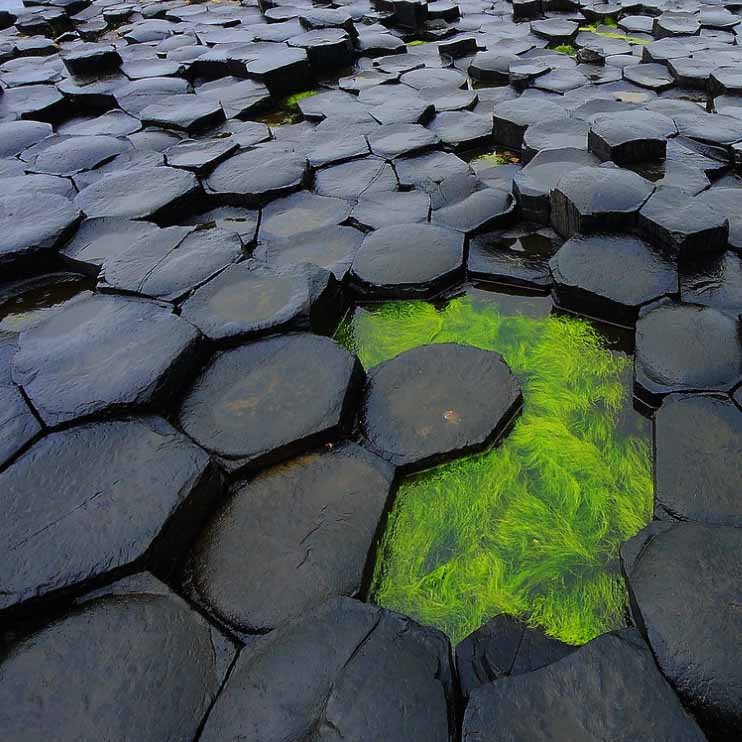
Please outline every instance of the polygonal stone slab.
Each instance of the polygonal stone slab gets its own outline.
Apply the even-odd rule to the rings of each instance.
[[[232,471],[248,465],[258,467],[292,456],[335,437],[349,420],[361,374],[356,359],[341,347],[327,338],[306,334],[290,334],[259,341],[218,354],[195,383],[183,402],[179,414],[180,425],[188,435],[219,457],[225,467]]]
[[[656,511],[659,518],[673,518],[713,525],[742,527],[742,504],[739,497],[739,465],[742,460],[742,411],[729,398],[707,395],[669,395],[654,417],[655,479]]]
[[[387,124],[369,133],[368,140],[371,151],[375,154],[390,160],[402,156],[420,152],[431,148],[439,142],[438,137],[432,132],[424,127],[417,124]]]
[[[362,429],[370,449],[395,465],[406,469],[421,468],[455,457],[481,450],[495,441],[506,429],[520,408],[522,401],[520,385],[499,354],[467,346],[450,343],[417,347],[373,368],[369,374],[362,416]]]
[[[50,124],[36,121],[21,121],[4,122],[0,126],[0,158],[13,157],[45,138],[52,135],[54,130]]]
[[[300,192],[272,202],[262,210],[259,237],[262,242],[272,239],[290,239],[301,233],[339,224],[347,219],[351,210],[351,204],[346,200],[317,195],[307,192]]]
[[[471,742],[507,742],[534,738],[533,731],[538,729],[536,738],[551,742],[572,742],[578,739],[632,742],[645,736],[649,728],[657,739],[676,740],[680,742],[703,742],[705,737],[695,722],[684,710],[670,686],[657,669],[652,653],[635,628],[602,635],[560,661],[529,673],[504,678],[474,690],[467,707],[463,725],[463,741]]]
[[[42,322],[21,333],[18,352],[13,359],[13,380],[20,385],[45,423],[54,426],[87,416],[122,408],[146,406],[166,398],[191,367],[197,363],[200,334],[197,329],[161,306],[148,301],[101,295],[88,295],[65,305]]]
[[[683,302],[706,305],[733,316],[742,315],[742,256],[728,249],[725,253],[717,256],[703,256],[687,262],[682,267],[680,291]]]
[[[339,597],[275,631],[240,656],[205,726],[200,742],[219,742],[244,738],[259,742],[304,739],[314,734],[329,740],[334,737],[349,740],[404,740],[408,742],[448,742],[453,736],[452,682],[448,640],[440,632],[378,607]]]
[[[430,197],[422,191],[414,191],[402,192],[391,191],[387,192],[373,192],[363,195],[351,212],[351,219],[362,226],[374,229],[392,225],[427,221],[430,213]]]
[[[442,142],[451,148],[459,150],[476,147],[486,143],[492,135],[493,124],[491,117],[477,114],[467,111],[446,111],[437,115],[428,127]]]
[[[742,730],[742,702],[739,691],[742,681],[742,670],[736,649],[742,626],[742,613],[739,608],[739,587],[742,582],[742,562],[739,557],[742,546],[742,528],[710,527],[689,523],[674,524],[654,522],[621,547],[621,555],[635,618],[643,626],[661,671],[674,686],[684,703],[701,720],[713,739],[735,739]]]
[[[612,167],[584,167],[566,173],[551,194],[551,222],[557,232],[567,239],[578,232],[613,231],[625,230],[635,224],[638,211],[653,192],[654,185],[632,172]]]
[[[75,205],[89,217],[125,217],[137,219],[151,219],[164,218],[180,213],[194,196],[200,192],[200,187],[196,178],[192,173],[174,168],[162,167],[134,168],[120,173],[111,172],[81,191],[75,199]]]
[[[588,148],[603,161],[610,160],[620,165],[664,158],[667,138],[676,134],[677,130],[672,119],[659,113],[643,110],[598,115],[591,123],[588,138]]]
[[[365,194],[385,193],[396,191],[398,184],[394,169],[391,164],[377,157],[367,157],[360,159],[323,169],[317,172],[314,181],[314,191],[319,195],[350,200],[357,200]]]
[[[442,227],[422,224],[405,224],[383,227],[367,236],[354,258],[351,271],[351,277],[355,289],[362,295],[376,298],[421,297],[431,296],[456,280],[463,268],[464,254],[464,234]]]
[[[729,220],[728,245],[742,252],[742,189],[717,187],[710,189],[706,192],[699,194],[694,200],[704,208],[713,210]]]
[[[550,120],[528,127],[523,137],[522,146],[523,161],[527,163],[540,151],[548,149],[561,149],[566,148],[587,149],[588,123],[578,118],[563,118]]]
[[[554,283],[555,296],[560,305],[579,313],[620,323],[634,323],[641,306],[664,296],[677,295],[679,288],[677,268],[674,261],[664,253],[641,240],[629,235],[601,234],[589,236],[578,235],[565,242],[550,262]]]
[[[2,541],[0,567],[0,608],[5,609],[64,592],[79,591],[91,583],[148,565],[166,573],[187,546],[219,494],[220,481],[206,454],[159,417],[144,417],[84,425],[49,435],[35,444],[0,475],[3,509],[7,516],[0,527]]]
[[[498,188],[484,188],[473,193],[462,200],[445,207],[433,211],[431,215],[431,222],[469,234],[488,229],[506,226],[513,220],[516,204],[511,194]]]
[[[554,102],[540,98],[529,98],[525,97],[499,104],[495,107],[493,136],[495,141],[510,149],[516,150],[520,149],[526,129],[532,125],[554,119],[564,118],[566,112],[563,107]]]
[[[156,103],[146,106],[139,114],[143,124],[185,131],[190,134],[213,127],[226,120],[224,111],[219,101],[202,96],[186,94],[171,97]]]
[[[125,739],[129,734],[141,742],[160,742],[166,739],[193,739],[219,690],[235,652],[234,647],[215,631],[201,616],[161,584],[150,577],[151,585],[115,584],[113,594],[93,600],[12,646],[0,666],[0,702],[4,708],[3,729],[15,742],[31,742],[42,739],[70,742],[88,739]]]
[[[271,469],[246,484],[236,488],[232,498],[214,517],[194,546],[189,559],[189,581],[196,599],[221,620],[243,632],[264,632],[300,615],[333,596],[355,596],[359,592],[367,559],[391,490],[394,468],[353,443],[330,450],[313,453]]]
[[[41,426],[17,387],[9,383],[0,383],[0,467],[4,466],[7,462],[21,450],[41,432]]]
[[[132,147],[126,140],[115,137],[99,135],[100,136],[55,136],[41,141],[23,152],[21,158],[27,164],[27,170],[39,173],[63,176],[71,176],[83,171],[95,168]]]
[[[635,390],[649,404],[658,404],[664,395],[672,392],[695,391],[731,391],[742,378],[742,345],[740,341],[738,320],[711,308],[698,305],[665,302],[644,312],[636,325]]]

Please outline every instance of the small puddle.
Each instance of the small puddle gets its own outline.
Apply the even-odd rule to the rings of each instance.
[[[625,625],[626,594],[618,563],[618,545],[638,532],[652,517],[653,495],[649,421],[632,409],[632,358],[624,351],[625,337],[603,335],[593,322],[555,312],[549,297],[509,295],[469,288],[460,296],[435,305],[424,301],[393,302],[358,308],[338,329],[337,338],[354,351],[366,369],[420,344],[458,342],[500,352],[522,384],[525,408],[512,430],[499,447],[402,479],[377,554],[369,596],[372,601],[446,631],[454,644],[500,612],[523,618],[558,639],[580,645],[600,634]]]

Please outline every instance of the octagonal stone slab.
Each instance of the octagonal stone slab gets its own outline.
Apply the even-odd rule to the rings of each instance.
[[[419,347],[405,352],[373,368],[369,374],[361,418],[361,425],[368,447],[383,458],[406,470],[423,468],[455,457],[482,450],[499,438],[519,411],[522,401],[520,385],[499,354],[463,345],[450,343]]]
[[[356,596],[360,590],[365,566],[391,490],[394,468],[353,443],[310,454],[270,469],[249,482],[235,487],[232,498],[213,518],[194,546],[189,558],[189,583],[197,601],[221,620],[240,631],[262,633],[296,617],[334,596]]]
[[[621,556],[629,590],[634,618],[643,626],[661,671],[674,686],[684,703],[702,723],[712,739],[735,739],[742,729],[742,701],[739,690],[742,680],[742,667],[738,661],[737,640],[742,630],[742,613],[739,609],[739,587],[742,580],[742,563],[738,557],[742,548],[742,529],[726,527],[710,527],[692,523],[676,524],[653,522],[621,547]]]
[[[656,513],[658,517],[698,522],[711,525],[742,527],[742,504],[739,497],[739,465],[742,460],[742,410],[727,397],[707,395],[673,395],[666,397],[654,418],[655,476]]]
[[[124,408],[139,408],[165,399],[197,363],[200,334],[197,329],[165,308],[152,302],[120,297],[87,294],[64,305],[45,320],[20,333],[18,351],[13,360],[13,380],[21,386],[46,425],[55,426],[80,418]]]
[[[236,742],[242,738],[258,742],[305,739],[312,735],[327,739],[366,740],[404,740],[408,742],[449,742],[454,733],[453,693],[448,640],[440,632],[378,607],[338,597],[271,633],[241,655],[204,728],[200,742]]]
[[[742,346],[739,333],[739,321],[712,308],[699,305],[667,302],[645,308],[636,325],[635,392],[649,404],[658,405],[664,395],[674,392],[695,391],[715,391],[730,392],[742,379]]]
[[[181,428],[198,443],[214,453],[229,471],[247,467],[253,468],[274,463],[332,439],[347,425],[352,415],[357,391],[362,374],[356,359],[340,346],[327,338],[308,334],[289,334],[266,339],[219,353],[196,381],[182,403],[178,416]]]
[[[27,603],[83,590],[91,584],[147,566],[166,574],[194,536],[219,494],[220,478],[205,453],[159,417],[143,417],[88,424],[54,433],[40,440],[0,475],[0,499],[7,517],[3,518],[0,567],[0,609],[17,608]]]
[[[142,578],[116,584],[109,595],[90,601],[11,647],[0,666],[0,702],[3,708],[3,732],[17,742],[33,742],[42,738],[65,742],[98,739],[123,740],[129,737],[145,742],[193,739],[219,690],[235,652],[234,647],[185,602],[155,580]]]

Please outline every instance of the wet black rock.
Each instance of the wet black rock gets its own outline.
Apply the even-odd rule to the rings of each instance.
[[[67,198],[54,194],[44,193],[42,198],[31,198],[24,194],[11,194],[0,196],[0,266],[6,271],[18,268],[22,269],[32,262],[37,266],[52,257],[58,248],[70,235],[80,218],[80,213]]]
[[[560,180],[551,194],[551,222],[557,232],[567,239],[578,232],[613,231],[626,230],[636,223],[638,211],[653,192],[654,185],[632,172],[613,167],[583,167],[566,173]]]
[[[486,281],[542,290],[548,288],[552,282],[549,261],[561,244],[560,238],[551,229],[525,223],[521,226],[515,226],[510,229],[476,235],[470,239],[467,266],[467,272],[470,277]]]
[[[491,117],[477,114],[467,111],[445,111],[437,115],[429,125],[429,129],[448,147],[455,150],[470,149],[486,144],[492,135],[493,125]]]
[[[142,295],[166,301],[176,301],[231,264],[240,261],[244,256],[241,240],[236,233],[218,228],[197,230],[187,227],[169,227],[142,238],[129,247],[104,261],[98,288]]]
[[[121,172],[111,172],[81,191],[75,199],[75,205],[88,217],[125,217],[135,219],[162,219],[174,217],[181,213],[200,191],[200,187],[196,178],[192,173],[174,168],[162,167],[138,168]]]
[[[8,381],[8,383],[0,382],[0,469],[41,432],[41,426],[17,387]]]
[[[374,154],[389,160],[405,155],[409,156],[429,149],[438,143],[438,138],[435,133],[418,124],[387,124],[369,133],[368,140],[371,150]]]
[[[237,152],[239,148],[239,144],[231,138],[200,141],[185,140],[166,150],[164,154],[166,162],[170,166],[189,170],[199,176],[205,176],[221,162]]]
[[[448,640],[434,628],[420,626],[409,619],[380,608],[344,598],[330,600],[307,615],[271,633],[241,654],[207,721],[200,742],[238,742],[241,738],[262,742],[303,739],[311,735],[326,739],[367,740],[405,740],[409,742],[449,742],[453,737],[453,695]]]
[[[388,191],[378,192],[374,191],[361,196],[351,213],[351,219],[360,225],[372,229],[377,229],[392,225],[427,221],[430,214],[431,200],[427,193],[420,191],[410,191],[406,192]]]
[[[506,614],[500,614],[470,634],[455,647],[456,667],[462,692],[467,698],[474,689],[505,677],[531,672],[557,661],[578,649],[548,636],[542,630],[529,627],[524,623]]]
[[[742,345],[740,338],[738,320],[709,307],[671,302],[664,302],[656,306],[647,307],[638,320],[636,328],[635,383],[636,393],[650,404],[659,404],[663,396],[673,392],[696,391],[713,391],[730,392],[742,379]]]
[[[726,397],[706,395],[669,395],[655,415],[655,484],[656,510],[658,517],[700,522],[710,525],[742,527],[742,503],[739,498],[739,463],[742,459],[742,410]]]
[[[355,200],[367,195],[396,191],[398,183],[392,165],[380,158],[372,156],[322,169],[316,173],[313,190],[319,195],[350,200]]]
[[[37,121],[13,121],[0,124],[0,158],[15,157],[26,149],[54,133],[51,124]]]
[[[527,163],[540,151],[550,149],[558,149],[570,148],[587,150],[588,124],[579,118],[562,118],[549,120],[528,127],[525,132],[522,144],[523,161]]]
[[[125,580],[115,585],[111,594],[91,601],[12,646],[0,665],[0,702],[3,706],[3,733],[16,742],[31,742],[43,738],[67,742],[97,739],[125,739],[128,735],[142,742],[193,739],[219,690],[236,650],[200,616],[160,583],[142,578],[138,580]]]
[[[165,400],[198,361],[199,332],[191,325],[153,302],[118,297],[88,294],[66,304],[42,322],[21,333],[18,352],[13,359],[13,380],[22,387],[45,424],[53,426],[91,415],[123,408],[147,406]]]
[[[694,200],[708,211],[713,210],[729,220],[729,227],[728,242],[729,246],[742,252],[742,189],[717,187],[698,195]]]
[[[733,316],[742,315],[742,256],[730,250],[720,255],[699,257],[695,260],[686,262],[682,267],[680,290],[682,301],[709,306]]]
[[[635,619],[645,632],[661,670],[674,687],[687,707],[695,714],[712,740],[736,739],[742,730],[742,702],[739,691],[742,681],[742,670],[736,650],[737,638],[742,630],[742,613],[739,609],[739,586],[742,579],[742,565],[739,556],[742,545],[742,529],[726,527],[711,527],[690,523],[677,524],[654,522],[621,547],[621,554]]]
[[[539,98],[533,97],[531,98],[521,98],[500,104],[495,107],[493,136],[495,141],[508,148],[516,150],[520,149],[525,131],[529,126],[565,116],[565,109],[556,102]]]
[[[502,679],[475,689],[471,695],[463,723],[463,742],[513,742],[526,739],[553,742],[573,742],[577,740],[611,740],[615,742],[632,742],[646,737],[683,742],[704,742],[705,738],[698,726],[685,711],[671,688],[657,669],[652,653],[636,629],[628,629],[603,635],[561,660],[535,671]]]
[[[154,125],[184,131],[190,134],[208,129],[217,125],[226,119],[225,113],[219,101],[207,97],[190,94],[172,96],[162,101],[148,105],[138,114],[144,125]]]
[[[330,339],[307,334],[289,334],[255,342],[218,354],[189,391],[179,412],[181,428],[200,444],[217,455],[229,471],[248,466],[255,468],[287,458],[334,438],[351,419],[361,373],[356,359]]]
[[[419,346],[373,368],[369,374],[361,421],[362,429],[369,448],[396,466],[418,469],[469,453],[482,450],[499,438],[519,411],[522,401],[520,385],[500,355],[496,353],[458,344]]]
[[[0,475],[3,507],[1,577],[0,609],[6,609],[32,601],[82,589],[89,585],[147,566],[166,574],[197,532],[219,495],[220,479],[206,454],[163,420],[154,416],[88,424],[49,435],[36,443]]]
[[[207,338],[219,342],[233,342],[287,329],[332,332],[343,311],[339,285],[332,273],[316,266],[301,264],[275,268],[250,262],[229,267],[196,291],[182,306],[182,316],[202,331]]]
[[[672,119],[662,114],[650,111],[641,110],[599,115],[591,123],[588,138],[588,148],[602,160],[610,160],[621,165],[630,163],[661,159],[665,156],[667,138],[676,134],[677,130]]]
[[[246,484],[236,487],[230,500],[213,518],[194,546],[189,559],[189,582],[196,600],[221,620],[243,632],[263,632],[274,628],[289,619],[298,617],[333,596],[356,596],[360,590],[366,562],[389,497],[394,468],[358,446],[347,444],[325,452],[316,452],[268,470]]]
[[[431,296],[456,281],[463,271],[464,255],[464,235],[451,229],[422,223],[418,224],[405,224],[383,227],[367,236],[354,258],[351,270],[351,278],[354,288],[360,295],[372,298],[421,298]]]
[[[631,324],[636,320],[641,306],[666,296],[677,296],[679,289],[676,263],[663,252],[633,236],[612,234],[597,234],[586,236],[578,235],[565,242],[550,262],[554,283],[555,298],[561,306],[579,313],[615,322]]]
[[[259,232],[259,240],[264,241],[272,239],[290,239],[301,233],[340,224],[346,220],[350,213],[351,204],[346,200],[317,195],[303,191],[283,198],[275,200],[262,210]]]
[[[460,201],[433,211],[431,215],[431,222],[468,234],[505,226],[512,222],[515,216],[516,204],[514,199],[509,192],[496,188],[485,188],[467,196]]]

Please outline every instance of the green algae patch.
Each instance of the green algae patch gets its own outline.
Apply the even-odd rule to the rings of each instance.
[[[406,46],[408,46],[412,47],[421,45],[429,43],[429,42],[420,39],[417,39],[406,42]]]
[[[299,101],[318,95],[319,90],[306,90],[285,97],[279,101],[277,105],[266,112],[259,115],[254,116],[253,120],[273,126],[292,124],[298,123],[303,118],[298,106]]]
[[[569,44],[562,44],[554,47],[553,46],[553,50],[559,53],[575,57],[577,53],[577,49],[573,45]]]
[[[464,458],[402,480],[377,552],[369,598],[374,602],[441,628],[455,644],[499,612],[519,617],[563,641],[578,645],[625,623],[626,595],[618,564],[618,544],[634,535],[651,519],[653,500],[650,448],[645,421],[630,410],[631,360],[610,350],[590,322],[570,317],[534,317],[505,312],[495,303],[484,303],[465,295],[440,308],[424,302],[396,302],[358,309],[340,328],[336,337],[356,353],[366,369],[420,344],[458,342],[500,352],[523,384],[524,412],[501,445],[482,454]]]
[[[605,27],[618,28],[617,22],[612,19],[606,19],[600,24],[595,23],[593,24],[579,27],[579,31],[590,32],[602,37],[623,40],[630,44],[639,45],[645,45],[654,40],[651,38],[646,38],[638,37],[619,32],[598,31],[601,26]]]
[[[506,150],[502,150],[500,151],[496,151],[486,152],[475,156],[469,161],[486,164],[488,166],[497,166],[509,164],[520,164],[521,158],[516,154]]]

